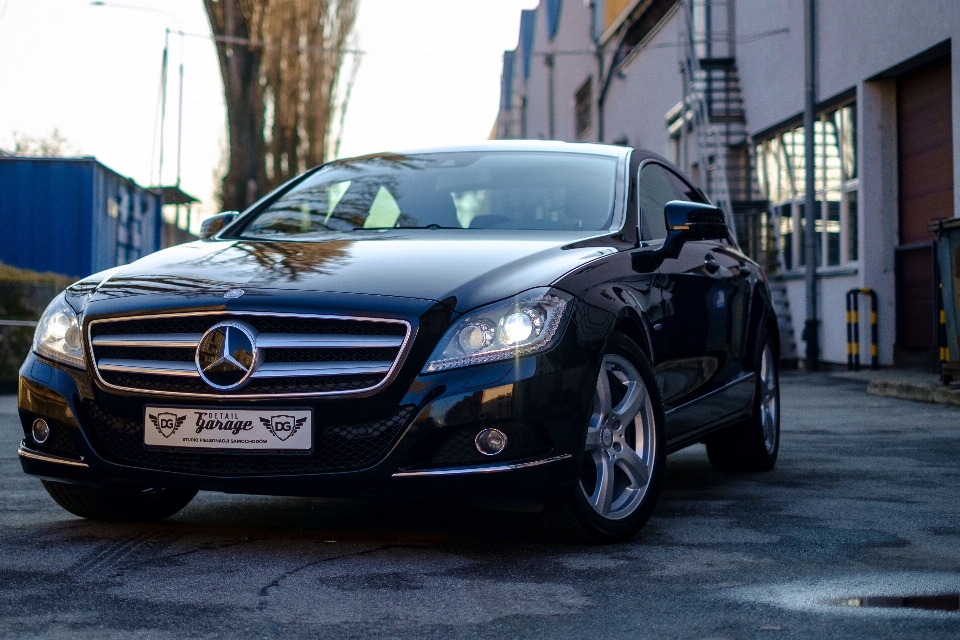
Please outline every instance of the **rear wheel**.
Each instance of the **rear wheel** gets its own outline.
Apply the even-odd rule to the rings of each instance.
[[[109,491],[83,486],[43,480],[43,486],[58,505],[74,515],[84,518],[95,520],[141,522],[158,521],[174,515],[186,506],[198,492],[193,490],[162,488],[154,488],[123,491]]]
[[[709,437],[706,441],[708,457],[713,467],[721,471],[768,471],[774,467],[778,456],[780,423],[779,404],[779,376],[772,340],[767,333],[764,337],[756,370],[757,374],[753,413],[750,418]]]
[[[652,368],[638,347],[624,335],[614,334],[602,359],[602,366],[596,383],[593,411],[586,429],[585,450],[582,458],[577,487],[565,501],[547,505],[540,517],[541,526],[553,538],[569,541],[601,543],[625,541],[635,535],[649,519],[661,491],[665,463],[664,416]]]

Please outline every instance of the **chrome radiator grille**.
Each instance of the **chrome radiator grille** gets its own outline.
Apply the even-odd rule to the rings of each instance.
[[[215,312],[197,314],[93,320],[89,323],[88,340],[95,370],[102,383],[119,390],[197,397],[224,396],[238,398],[368,393],[388,383],[401,364],[410,341],[411,327],[406,321],[389,319]],[[256,330],[255,344],[261,355],[246,385],[231,392],[213,388],[202,379],[195,360],[198,346],[205,332],[217,323],[228,320],[240,321]]]

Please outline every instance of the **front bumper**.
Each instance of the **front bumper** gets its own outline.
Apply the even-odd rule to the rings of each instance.
[[[376,460],[359,468],[320,470],[303,464],[285,472],[283,464],[294,459],[268,456],[281,466],[263,466],[264,454],[214,454],[207,464],[172,466],[156,456],[123,455],[103,437],[102,416],[124,417],[130,429],[142,418],[144,404],[157,404],[159,398],[109,393],[92,383],[88,373],[60,366],[31,354],[21,368],[19,408],[24,437],[19,450],[22,467],[30,475],[59,481],[100,486],[165,486],[248,494],[356,497],[371,496],[489,496],[542,500],[565,494],[574,486],[591,402],[595,367],[592,345],[581,344],[576,331],[567,331],[559,344],[548,352],[518,360],[415,377],[397,404],[398,392],[390,399],[299,399],[292,404],[312,406],[316,419],[315,428],[364,420],[384,420],[406,409],[396,437]],[[500,456],[486,458],[468,446],[477,432],[492,425],[506,432],[512,443]],[[55,436],[44,445],[34,443],[29,429],[37,417],[49,421]],[[233,407],[291,405],[291,401],[259,400],[227,403]],[[168,405],[208,407],[213,403],[170,398]],[[225,459],[258,462],[252,465],[217,465]],[[209,454],[190,453],[195,459]]]

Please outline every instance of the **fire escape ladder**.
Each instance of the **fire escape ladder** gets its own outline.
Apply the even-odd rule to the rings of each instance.
[[[684,96],[683,101],[668,116],[668,127],[683,127],[692,132],[695,150],[693,157],[697,164],[701,186],[714,203],[725,211],[729,225],[744,252],[763,266],[769,277],[780,331],[782,360],[795,362],[797,355],[785,283],[778,275],[779,269],[776,246],[774,212],[768,201],[762,198],[755,176],[751,145],[747,127],[743,95],[734,53],[735,49],[731,23],[732,0],[681,0],[681,11],[686,22],[679,36],[680,63]]]

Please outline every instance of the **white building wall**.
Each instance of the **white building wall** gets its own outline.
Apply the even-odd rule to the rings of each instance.
[[[897,244],[898,216],[897,123],[896,84],[894,79],[862,83],[858,89],[859,173],[861,212],[859,224],[859,268],[856,287],[870,287],[878,293],[879,358],[882,365],[893,364],[893,347],[896,335],[895,296],[895,248]],[[823,297],[824,314],[835,315],[840,312],[838,300]],[[837,331],[836,321],[832,319],[832,329],[825,324],[824,331]],[[832,354],[831,360],[837,361],[836,354]],[[861,338],[868,336],[861,330]],[[861,305],[867,300],[862,297]]]
[[[764,130],[802,112],[804,107],[804,29],[803,12],[804,0],[736,0],[736,31],[739,42],[736,47],[736,60],[741,80],[747,124],[751,133]],[[782,29],[789,29],[786,33],[762,36]]]
[[[605,105],[605,142],[626,138],[629,145],[644,148],[669,157],[669,141],[665,117],[667,112],[682,99],[683,87],[676,44],[683,19],[679,12],[674,12],[649,36],[642,48],[625,61],[611,81]]]
[[[589,77],[594,77],[594,92],[596,87],[597,64],[595,56],[590,53],[594,47],[589,31],[590,19],[590,11],[581,0],[563,0],[558,30],[551,49],[556,52],[555,61],[555,85],[556,139],[571,141],[576,140],[575,103],[575,93]],[[591,127],[595,131],[596,123]]]
[[[895,335],[895,247],[897,243],[898,199],[896,85],[893,79],[869,80],[948,39],[952,40],[954,171],[954,215],[960,217],[960,120],[957,116],[960,98],[960,5],[956,0],[925,0],[921,2],[877,2],[873,0],[821,0],[818,4],[819,100],[823,101],[854,88],[857,94],[860,213],[859,224],[859,268],[854,278],[825,276],[821,282],[820,310],[822,359],[836,363],[846,360],[845,290],[870,286],[879,296],[879,356],[882,364],[892,364]],[[737,0],[738,65],[744,95],[748,126],[754,134],[798,115],[803,111],[804,67],[803,1]],[[805,313],[804,281],[792,280],[788,282],[796,337],[801,336]],[[868,362],[868,325],[865,318],[861,333],[862,359]],[[788,32],[750,40],[787,27]],[[861,297],[861,311],[868,309],[867,297]]]
[[[576,141],[575,120],[575,94],[588,77],[594,77],[594,90],[596,90],[597,65],[595,57],[592,53],[594,46],[589,32],[590,20],[589,10],[581,1],[567,0],[562,3],[557,33],[552,41],[548,39],[546,12],[542,4],[537,10],[531,72],[526,87],[528,102],[528,138],[549,138],[549,115],[550,103],[549,70],[546,54],[553,53],[554,66],[554,140]],[[595,135],[596,122],[587,137]]]
[[[544,57],[541,52],[549,50],[549,44],[546,33],[546,10],[542,3],[536,10],[534,33],[530,61],[530,74],[526,81],[527,113],[527,137],[531,139],[547,139],[549,130],[548,115],[548,77]]]
[[[512,101],[511,112],[509,116],[512,123],[514,137],[522,137],[525,125],[525,108],[522,103],[526,100],[526,90],[527,80],[524,74],[524,56],[523,43],[518,41],[514,63],[511,97]]]

